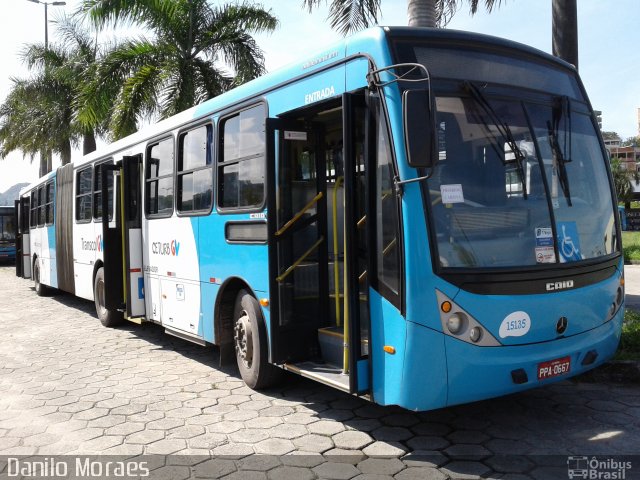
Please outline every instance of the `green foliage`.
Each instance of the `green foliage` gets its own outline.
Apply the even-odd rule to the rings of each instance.
[[[628,309],[625,311],[620,344],[615,359],[618,360],[640,360],[640,313],[634,310]]]
[[[381,0],[330,0],[329,20],[331,27],[344,35],[350,34],[376,24],[381,13]],[[424,26],[439,26],[444,27],[464,2],[460,0],[408,0],[408,3],[423,4],[423,8],[428,3],[435,15],[435,25],[420,25]],[[478,10],[480,4],[484,3],[486,9],[490,12],[495,7],[500,5],[503,0],[467,0],[471,14],[475,14]],[[303,0],[302,6],[311,12],[317,6],[326,4],[328,0]]]
[[[624,231],[622,234],[622,241],[624,260],[626,264],[631,263],[632,260],[640,262],[640,232]]]
[[[41,165],[41,174],[51,170],[49,152],[60,154],[63,165],[71,160],[71,146],[76,144],[82,139],[93,138],[94,131],[99,125],[80,124],[76,119],[77,95],[87,73],[95,64],[97,50],[94,41],[78,20],[71,17],[62,16],[57,20],[59,40],[47,48],[42,44],[26,44],[21,55],[24,62],[30,69],[31,77],[24,79],[12,78],[13,87],[0,108],[0,157],[14,150],[20,150],[26,155],[33,157],[37,153],[41,153],[41,160],[49,163],[45,168]]]
[[[123,42],[106,55],[81,93],[79,119],[88,124],[107,117],[112,138],[118,139],[135,131],[140,120],[157,116],[167,118],[258,76],[264,73],[264,56],[251,34],[274,31],[278,20],[268,11],[248,3],[241,3],[212,7],[207,0],[83,0],[81,10],[99,27],[127,22],[140,26],[152,34],[151,38],[142,37]]]
[[[619,202],[623,202],[626,203],[631,201],[633,197],[633,182],[638,183],[640,180],[640,176],[636,170],[627,170],[622,162],[617,158],[615,157],[611,159],[611,170],[617,197]]]

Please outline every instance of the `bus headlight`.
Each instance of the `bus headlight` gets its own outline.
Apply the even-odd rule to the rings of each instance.
[[[456,339],[479,347],[500,346],[501,344],[483,325],[470,314],[452,300],[448,296],[436,289],[436,296],[439,307],[439,312],[443,334]]]
[[[474,343],[477,343],[482,337],[482,335],[483,331],[481,327],[476,326],[476,327],[471,328],[469,332],[469,336],[470,340]]]
[[[447,327],[449,331],[453,334],[458,334],[462,329],[465,323],[465,315],[461,313],[457,313],[450,316],[447,320]]]

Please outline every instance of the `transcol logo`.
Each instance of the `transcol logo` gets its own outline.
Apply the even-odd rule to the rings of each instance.
[[[81,238],[81,249],[89,251],[96,251],[100,252],[104,250],[103,240],[100,234],[95,241],[91,240],[86,240],[83,238]]]
[[[172,240],[171,242],[153,242],[151,245],[152,254],[166,256],[179,256],[180,243],[176,240]]]

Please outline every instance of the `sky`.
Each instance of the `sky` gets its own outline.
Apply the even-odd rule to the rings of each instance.
[[[640,4],[637,0],[618,0],[614,2],[598,0],[579,0],[578,5],[579,60],[580,73],[594,109],[602,111],[603,130],[617,132],[624,138],[639,135],[637,110],[640,106]],[[318,9],[311,14],[301,8],[302,0],[264,0],[261,4],[279,18],[280,26],[273,34],[255,36],[265,54],[267,71],[272,71],[288,63],[304,57],[340,38],[339,34],[331,30],[326,20],[327,8]],[[465,1],[446,28],[478,32],[511,39],[551,53],[551,0],[503,0],[500,6],[489,14],[483,10],[474,16],[470,15]],[[0,6],[4,6],[0,20],[0,100],[3,101],[11,85],[10,76],[27,76],[27,71],[18,56],[24,44],[44,41],[44,7],[26,0],[0,0]],[[0,161],[0,193],[16,183],[36,181],[38,174],[38,160],[31,162],[19,152],[15,152]],[[406,25],[406,0],[382,0],[382,15],[379,25]],[[74,12],[80,0],[67,0],[66,7],[49,6],[49,20],[53,19],[58,11]],[[49,41],[55,41],[55,25],[50,22]]]

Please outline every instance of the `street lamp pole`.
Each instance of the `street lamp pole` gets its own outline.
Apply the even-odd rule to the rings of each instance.
[[[27,0],[33,3],[44,5],[44,9],[45,15],[44,14],[45,22],[45,50],[48,50],[48,5],[55,6],[62,6],[66,5],[66,1],[56,1],[48,2],[40,0]]]
[[[48,51],[48,6],[62,6],[66,5],[66,1],[54,1],[48,2],[41,0],[27,0],[33,3],[44,5],[45,13],[45,52]],[[52,167],[52,153],[50,149],[44,149],[40,151],[40,177],[51,171]],[[46,63],[45,65],[45,72],[46,70]]]

